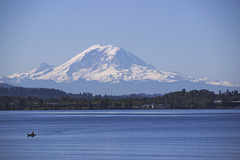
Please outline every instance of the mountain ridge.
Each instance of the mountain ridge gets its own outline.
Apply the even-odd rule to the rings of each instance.
[[[126,94],[134,93],[134,87],[128,86],[127,83],[143,88],[144,88],[137,84],[148,85],[153,84],[161,86],[163,85],[160,83],[169,83],[168,86],[175,83],[186,84],[181,88],[187,88],[193,84],[198,88],[197,85],[201,86],[205,85],[206,89],[212,88],[208,86],[216,86],[233,87],[238,88],[240,84],[235,84],[225,81],[210,81],[206,78],[198,79],[175,72],[171,72],[159,70],[150,64],[148,64],[131,53],[121,48],[110,45],[104,45],[98,44],[92,46],[80,53],[61,65],[54,67],[54,66],[43,63],[36,67],[36,68],[25,73],[18,73],[5,77],[0,78],[0,82],[11,84],[27,85],[31,83],[38,85],[37,82],[42,83],[48,81],[58,87],[58,89],[62,89],[60,84],[66,84],[75,86],[79,86],[78,82],[85,85],[92,84],[95,87],[102,86],[103,89],[105,84],[112,84],[113,86],[117,84],[121,85],[126,84],[131,92],[127,91]],[[139,93],[144,93],[144,89],[143,90]],[[91,91],[91,85],[88,87]],[[78,88],[80,89],[85,87],[83,86]],[[150,88],[154,89],[154,85]]]

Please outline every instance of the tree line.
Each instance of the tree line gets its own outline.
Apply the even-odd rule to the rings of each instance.
[[[0,96],[6,96],[25,97],[37,97],[43,99],[54,99],[54,98],[58,99],[65,96],[68,96],[72,98],[80,99],[84,98],[89,99],[93,99],[95,96],[94,97],[92,93],[85,92],[76,94],[68,93],[65,92],[61,90],[56,89],[42,88],[28,88],[12,86],[5,84],[5,87],[1,87],[0,85]],[[149,95],[142,93],[140,94],[121,95],[117,96],[109,95],[104,95],[105,98],[114,99],[120,99],[129,97],[134,98],[152,97],[156,97],[161,95],[162,94],[157,94]],[[101,95],[96,95],[96,97],[101,97]]]
[[[91,93],[75,94],[67,94],[65,92],[59,91],[59,94],[65,93],[65,94],[56,98],[55,97],[47,98],[41,98],[38,96],[16,96],[6,95],[0,96],[0,110],[74,110],[97,109],[141,109],[141,105],[152,104],[159,104],[163,105],[167,109],[203,109],[226,108],[236,108],[240,107],[240,95],[237,90],[231,91],[227,90],[226,92],[219,92],[219,94],[215,94],[214,92],[206,90],[193,90],[188,92],[184,89],[180,90],[182,91],[173,92],[159,96],[154,97],[150,96],[142,97],[144,96],[119,96],[97,95],[93,96]],[[40,89],[39,91],[44,92],[46,91]],[[45,95],[49,95],[52,93],[48,93]]]
[[[43,88],[28,88],[20,87],[10,86],[8,87],[0,87],[0,96],[7,96],[24,97],[37,97],[43,99],[56,98],[60,98],[64,96],[67,96],[67,93],[63,91],[55,89]]]

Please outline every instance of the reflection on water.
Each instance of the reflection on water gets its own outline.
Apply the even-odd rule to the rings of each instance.
[[[179,160],[208,159],[212,160],[239,159],[240,155],[239,149],[240,147],[240,110],[133,110],[109,111],[106,110],[102,111],[4,111],[0,112],[0,159],[4,160],[25,159],[80,159],[84,160],[91,159],[106,160],[104,159],[115,160],[121,160],[125,159],[136,160],[145,159],[143,160],[164,159]],[[31,133],[33,131],[38,135],[34,137],[27,137],[27,133]]]

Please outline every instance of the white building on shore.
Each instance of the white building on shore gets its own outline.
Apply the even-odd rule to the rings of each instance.
[[[144,104],[143,106],[142,104],[140,108],[143,109],[166,109],[169,107],[167,105],[161,104]]]

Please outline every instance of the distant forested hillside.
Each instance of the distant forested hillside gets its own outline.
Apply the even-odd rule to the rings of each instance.
[[[12,86],[7,84],[1,83],[0,84],[0,96],[6,96],[25,97],[37,97],[43,99],[51,99],[55,98],[57,99],[65,96],[69,96],[71,98],[81,99],[85,98],[88,99],[92,99],[95,97],[102,97],[102,95],[95,95],[95,96],[91,93],[85,92],[77,94],[67,93],[63,91],[57,89],[41,88],[28,88]],[[104,95],[105,98],[112,99],[132,98],[155,97],[160,96],[162,95],[160,94],[153,94],[151,95],[142,93],[140,94],[120,95],[116,96],[112,95]]]
[[[25,97],[37,97],[42,99],[59,98],[60,98],[67,95],[67,93],[63,92],[64,91],[54,89],[40,88],[26,88],[20,87],[8,86],[6,87],[0,87],[0,96],[8,96]]]

